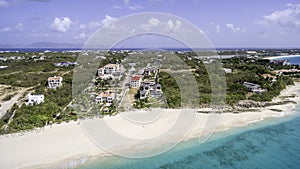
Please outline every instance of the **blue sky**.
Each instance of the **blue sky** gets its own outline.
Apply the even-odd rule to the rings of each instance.
[[[82,44],[98,29],[105,24],[127,15],[144,12],[158,12],[169,13],[178,16],[187,20],[202,30],[216,47],[300,47],[300,4],[299,0],[255,0],[248,1],[234,0],[139,0],[62,0],[0,0],[0,45],[19,45],[24,46],[36,42],[76,43]]]

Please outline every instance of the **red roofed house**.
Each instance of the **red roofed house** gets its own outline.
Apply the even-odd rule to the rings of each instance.
[[[52,77],[49,77],[48,80],[48,87],[54,89],[58,87],[62,86],[62,84],[63,78],[59,76],[58,77],[56,76]]]
[[[141,76],[136,75],[132,77],[130,81],[130,87],[135,88],[139,88],[141,84],[142,80],[142,76]]]

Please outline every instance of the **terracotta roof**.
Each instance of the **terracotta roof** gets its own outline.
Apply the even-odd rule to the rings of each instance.
[[[53,76],[55,77],[50,77],[49,76],[48,81],[55,80],[62,80],[62,77],[58,76]]]
[[[133,76],[131,79],[131,81],[138,81],[143,77],[139,76]]]
[[[265,77],[269,77],[275,79],[277,77],[270,74],[262,74],[261,76]]]
[[[111,90],[107,90],[109,91],[102,92],[97,95],[99,97],[114,97],[115,96],[114,92],[113,94]],[[110,92],[111,92],[111,93],[110,94]]]
[[[108,97],[112,94],[101,93],[100,94],[99,92],[98,97]]]

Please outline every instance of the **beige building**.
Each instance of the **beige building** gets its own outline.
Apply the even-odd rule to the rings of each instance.
[[[63,78],[59,76],[55,76],[53,77],[49,77],[48,80],[48,87],[54,89],[58,87],[62,86],[62,84]]]

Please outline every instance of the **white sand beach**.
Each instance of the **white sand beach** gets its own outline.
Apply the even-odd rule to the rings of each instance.
[[[129,151],[134,147],[135,150],[140,150],[146,147],[151,148],[158,142],[148,142],[154,139],[161,144],[173,142],[178,138],[185,140],[202,136],[208,135],[214,132],[226,130],[238,126],[242,126],[268,118],[273,117],[281,117],[295,113],[295,103],[289,103],[284,105],[278,105],[262,108],[257,111],[236,113],[210,114],[196,113],[189,110],[175,110],[170,109],[158,111],[153,109],[153,115],[146,112],[130,112],[124,113],[111,117],[106,117],[102,119],[87,120],[80,123],[74,122],[59,124],[28,132],[9,135],[0,136],[0,168],[6,169],[23,168],[46,168],[64,161],[68,162],[72,159],[80,159],[75,163],[64,163],[70,165],[77,165],[93,156],[106,156],[111,154],[97,146],[86,134],[87,130],[93,129],[100,131],[106,128],[98,129],[97,126],[108,126],[113,131],[128,138],[128,140],[123,141],[110,137],[109,133],[103,132],[99,136],[102,141],[113,150],[119,150],[116,152]],[[300,83],[296,82],[294,86],[290,86],[282,92],[280,96],[274,99],[274,101],[285,100],[291,100],[300,103]],[[194,125],[187,125],[187,127],[177,127],[176,130],[169,130],[179,121],[190,123],[191,118]],[[142,124],[139,119],[150,119]],[[187,133],[183,139],[181,136]],[[274,111],[274,109],[283,111]],[[295,97],[287,97],[293,95]],[[81,129],[84,125],[84,130]]]
[[[265,57],[264,59],[274,60],[275,59],[280,59],[293,57],[300,56],[298,55],[287,55],[283,56],[277,56]]]

